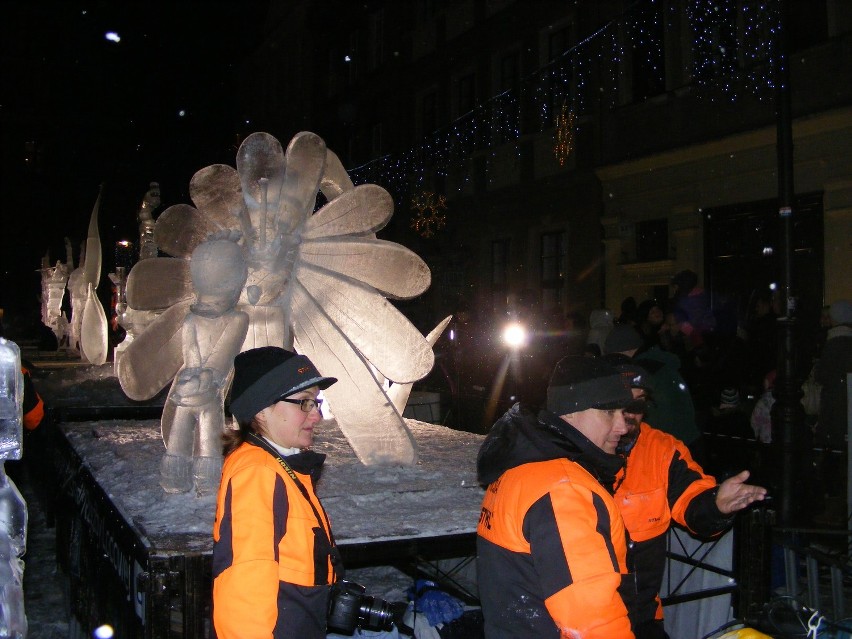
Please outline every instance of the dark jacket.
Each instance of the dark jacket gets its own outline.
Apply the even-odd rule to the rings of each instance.
[[[626,537],[623,522],[610,494],[615,476],[624,462],[618,456],[606,454],[565,421],[543,410],[538,417],[516,405],[499,420],[486,438],[478,456],[478,475],[480,483],[487,487],[481,511],[477,540],[479,593],[485,622],[485,635],[490,639],[552,638],[581,636],[585,639],[633,639],[627,611],[618,592],[626,569]]]
[[[697,425],[694,405],[688,386],[679,371],[680,361],[676,355],[662,350],[658,345],[634,356],[634,361],[649,373],[644,379],[653,400],[649,405],[644,419],[654,427],[668,433],[689,445],[696,441],[701,435]]]
[[[631,586],[621,591],[638,638],[644,636],[643,629],[648,630],[648,625],[663,619],[662,606],[658,595],[662,582],[666,560],[666,535],[673,521],[699,536],[706,537],[717,535],[728,528],[733,519],[722,514],[715,505],[716,483],[714,478],[704,474],[700,466],[694,462],[686,446],[674,437],[643,423],[634,444],[630,450],[625,468],[616,483],[615,500],[623,518],[631,539],[627,560],[632,579]]]
[[[241,445],[225,459],[217,501],[212,568],[213,576],[213,608],[214,634],[219,639],[325,639],[329,587],[336,579],[336,551],[328,519],[314,491],[314,484],[326,456],[306,451],[284,458],[307,493],[310,503],[274,455],[250,440]]]
[[[816,381],[821,384],[819,423],[817,427],[818,440],[824,445],[839,450],[844,450],[846,446],[845,439],[847,432],[847,391],[846,382],[848,373],[852,372],[852,327],[841,325],[829,329],[828,337],[814,371]]]

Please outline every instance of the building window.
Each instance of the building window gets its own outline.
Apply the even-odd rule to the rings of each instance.
[[[544,312],[563,307],[564,303],[565,277],[567,270],[567,233],[563,231],[545,233],[541,235],[541,272],[542,308]]]
[[[499,82],[500,96],[493,101],[492,108],[493,137],[496,144],[501,144],[518,138],[520,134],[519,127],[520,108],[519,97],[520,69],[520,54],[518,50],[503,56],[500,60],[500,75]]]
[[[492,296],[493,303],[495,310],[504,310],[507,300],[508,286],[510,239],[501,239],[492,242],[492,274],[491,278]]]
[[[665,16],[663,4],[650,4],[637,9],[636,19],[633,23],[632,46],[632,92],[634,101],[641,101],[665,91],[665,59],[664,50]]]
[[[637,222],[635,229],[636,253],[637,261],[642,262],[656,261],[668,259],[668,220],[664,218]]]
[[[384,12],[380,10],[370,16],[369,25],[370,51],[370,70],[378,69],[382,64],[384,60]]]
[[[383,156],[383,123],[379,122],[371,125],[371,158],[377,158]]]
[[[437,129],[437,92],[433,90],[423,96],[421,100],[421,136],[427,136]]]
[[[572,55],[567,55],[571,47],[571,25],[566,25],[550,33],[547,39],[547,65],[543,72],[542,80],[548,97],[547,103],[541,106],[541,130],[554,127],[557,116],[561,113],[562,107],[573,108],[575,101],[573,91],[574,78]]]
[[[457,113],[460,118],[474,109],[476,100],[475,91],[475,73],[470,73],[460,77],[457,81]]]

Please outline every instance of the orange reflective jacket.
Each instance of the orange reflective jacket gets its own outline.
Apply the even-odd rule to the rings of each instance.
[[[24,427],[28,430],[33,430],[39,426],[44,417],[45,412],[43,400],[35,389],[29,371],[26,367],[22,366],[22,370],[24,381],[23,422]]]
[[[721,514],[715,506],[715,479],[705,474],[702,469],[692,458],[686,445],[674,437],[642,422],[638,437],[628,456],[626,465],[616,483],[615,501],[620,511],[632,542],[628,552],[628,567],[633,578],[632,587],[622,591],[634,628],[640,628],[643,623],[664,618],[659,596],[666,560],[666,535],[673,520],[697,535],[710,536],[721,532],[730,524],[730,519]]]
[[[478,469],[480,479],[493,477],[486,470],[509,466],[487,486],[477,531],[477,568],[481,602],[488,639],[526,639],[531,637],[557,639],[632,639],[633,635],[619,591],[626,568],[626,537],[622,519],[609,493],[593,475],[572,458],[584,458],[595,469],[594,461],[606,463],[613,461],[570,426],[553,415],[542,412],[537,425],[535,417],[513,409],[497,422],[479,454]],[[539,461],[517,463],[530,454],[556,457]]]
[[[217,509],[214,527],[213,574],[213,615],[215,635],[220,639],[286,638],[307,639],[325,638],[329,586],[336,578],[331,558],[333,538],[321,505],[314,491],[311,475],[300,467],[297,457],[318,469],[325,456],[306,451],[287,457],[296,477],[306,489],[316,511],[323,514],[318,518],[292,478],[270,453],[247,441],[225,459],[217,501]]]

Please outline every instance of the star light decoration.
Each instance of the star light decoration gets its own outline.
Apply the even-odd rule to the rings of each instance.
[[[664,3],[660,0],[633,1],[623,14],[592,33],[580,34],[570,48],[522,79],[517,87],[493,96],[451,123],[426,135],[417,145],[397,154],[385,155],[350,171],[354,183],[380,183],[393,193],[402,194],[426,188],[429,174],[453,177],[450,196],[463,192],[473,180],[475,162],[469,161],[474,154],[484,150],[493,157],[495,147],[514,145],[516,153],[521,154],[521,135],[552,130],[561,105],[565,102],[578,118],[586,112],[586,102],[612,109],[622,107],[625,83],[630,81],[623,71],[638,55],[657,86],[665,86],[663,59],[665,39],[673,34],[664,26],[684,21],[689,32],[684,59],[691,60],[690,74],[698,96],[715,101],[723,97],[732,101],[749,93],[760,99],[772,99],[775,87],[775,70],[779,57],[778,46],[779,0],[688,0],[683,3]],[[534,118],[518,118],[520,104],[529,105]],[[486,177],[489,182],[495,178],[486,161]]]
[[[427,191],[414,195],[411,199],[411,210],[415,212],[409,226],[424,238],[430,238],[434,236],[436,231],[444,227],[446,223],[446,215],[440,211],[447,209],[445,196]]]
[[[561,110],[556,122],[554,154],[560,166],[563,166],[574,149],[575,137],[575,127],[576,117],[573,111],[568,109],[568,105],[563,103]]]
[[[364,465],[417,463],[416,445],[401,416],[413,382],[427,375],[434,363],[432,347],[451,318],[446,318],[426,338],[385,298],[410,299],[426,291],[432,279],[428,268],[416,254],[398,244],[377,239],[375,233],[386,225],[393,213],[393,201],[385,189],[369,183],[355,187],[335,154],[312,132],[297,134],[285,150],[271,134],[254,133],[241,142],[235,168],[216,164],[197,171],[190,183],[190,196],[196,207],[180,203],[168,208],[156,221],[154,236],[159,249],[173,257],[156,257],[138,262],[128,275],[127,302],[132,309],[157,311],[160,315],[130,344],[119,363],[119,381],[130,399],[149,399],[170,383],[183,363],[181,329],[194,295],[188,267],[193,249],[212,236],[228,235],[239,244],[248,266],[248,277],[237,307],[248,314],[251,320],[242,350],[268,345],[282,346],[308,356],[324,375],[337,377],[339,381],[324,392],[342,432]],[[329,202],[313,211],[320,190]],[[168,419],[161,420],[166,441]]]

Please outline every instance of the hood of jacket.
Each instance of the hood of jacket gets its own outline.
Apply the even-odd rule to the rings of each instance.
[[[496,480],[507,470],[528,463],[564,458],[579,464],[597,479],[611,493],[616,475],[625,462],[621,456],[608,454],[594,444],[574,427],[551,412],[543,410],[536,414],[517,403],[494,424],[483,442],[477,457],[477,474],[480,485],[484,487]]]

